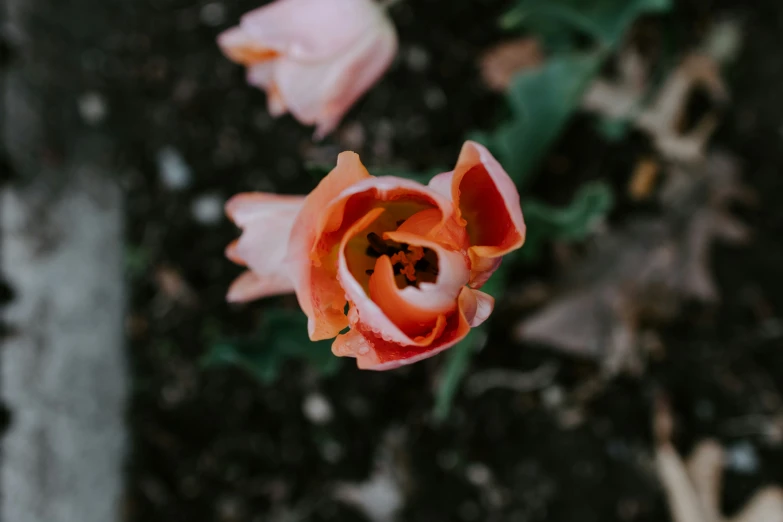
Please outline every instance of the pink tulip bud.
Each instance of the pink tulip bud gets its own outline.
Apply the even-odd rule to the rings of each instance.
[[[228,58],[247,67],[247,79],[250,84],[266,91],[269,111],[274,117],[290,112],[303,124],[316,126],[315,136],[318,140],[333,131],[350,107],[375,83],[391,64],[397,49],[397,36],[393,25],[382,7],[372,0],[278,0],[244,15],[239,25],[224,32],[218,38],[218,44]]]

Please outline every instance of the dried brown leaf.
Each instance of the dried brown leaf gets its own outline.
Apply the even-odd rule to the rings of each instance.
[[[663,213],[660,217],[634,220],[623,227],[597,237],[585,257],[565,270],[559,285],[561,292],[553,301],[520,324],[516,333],[520,340],[543,343],[575,354],[600,360],[607,374],[624,371],[639,372],[644,359],[639,340],[639,325],[653,325],[675,317],[681,302],[689,299],[715,301],[718,294],[709,269],[710,249],[715,240],[741,241],[749,236],[747,229],[728,214],[727,207],[742,190],[738,178],[738,168],[734,159],[722,154],[714,154],[700,166],[677,171],[668,177],[659,195]]]
[[[583,108],[589,111],[596,112],[613,119],[630,119],[640,107],[647,89],[647,65],[639,54],[631,49],[625,49],[618,55],[617,66],[618,73],[617,80],[611,81],[601,78],[596,79],[586,92],[582,102]]]
[[[164,300],[171,303],[176,303],[190,307],[195,306],[198,302],[198,298],[196,293],[180,272],[169,266],[162,265],[155,268],[154,274],[160,297]]]
[[[739,515],[731,519],[730,522],[783,522],[783,489],[776,487],[769,487],[758,492],[740,513]]]
[[[539,44],[534,38],[527,37],[504,42],[488,50],[480,59],[480,66],[482,77],[487,86],[494,91],[503,92],[508,89],[515,75],[523,70],[536,67],[542,63],[543,57]]]
[[[699,443],[687,460],[683,461],[671,442],[674,422],[667,403],[659,399],[656,404],[653,420],[656,443],[656,465],[659,477],[664,488],[674,522],[783,522],[783,489],[776,487],[768,487],[757,492],[736,517],[728,519],[720,512],[722,481],[725,459],[725,450],[718,442],[709,439]]]
[[[715,107],[719,107],[726,103],[729,97],[720,72],[720,64],[708,55],[693,54],[686,57],[678,67],[670,74],[650,106],[635,118],[635,125],[650,135],[661,154],[671,160],[687,162],[700,160],[704,155],[706,144],[720,121],[715,110],[709,112],[690,130],[683,132],[681,128],[690,95],[698,88],[704,88],[709,95]]]
[[[652,98],[652,102],[645,106],[647,93],[650,87],[648,81],[650,65],[631,49],[625,49],[619,56],[617,79],[612,81],[602,78],[597,79],[588,90],[583,100],[583,108],[612,119],[628,120],[636,127],[649,135],[658,151],[667,159],[682,162],[695,162],[704,158],[706,144],[719,124],[719,109],[728,101],[729,95],[720,71],[721,61],[730,54],[703,52],[691,53],[672,71]],[[703,89],[712,100],[712,108],[688,130],[683,128],[689,99],[693,92],[699,88]]]
[[[703,510],[705,519],[714,522],[720,522],[722,518],[720,511],[723,469],[725,458],[725,452],[723,448],[717,441],[709,439],[699,443],[696,447],[686,463],[687,471]]]
[[[651,196],[660,172],[660,166],[658,162],[652,159],[642,159],[637,164],[631,177],[628,188],[628,192],[631,198],[635,200],[644,200]]]

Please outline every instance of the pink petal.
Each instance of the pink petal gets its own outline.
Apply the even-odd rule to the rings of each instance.
[[[293,211],[298,212],[305,202],[305,196],[287,195],[280,195],[271,193],[254,192],[250,193],[243,193],[233,196],[225,205],[226,214],[238,227],[244,227],[265,218],[273,218],[276,213],[286,214]]]
[[[471,327],[476,327],[481,325],[491,314],[494,308],[495,301],[493,297],[485,293],[478,290],[467,288],[461,296],[463,310],[467,320]]]
[[[311,61],[321,61],[347,51],[364,35],[373,31],[379,21],[385,19],[385,14],[376,2],[369,0],[278,0],[248,13],[242,17],[240,26],[255,42],[269,48],[274,49],[294,60]]]
[[[293,290],[290,280],[286,275],[274,274],[264,277],[259,276],[249,270],[243,273],[234,281],[230,287],[226,298],[228,302],[236,303],[249,301],[275,295],[279,295],[289,293]]]
[[[281,60],[274,60],[252,65],[248,67],[247,74],[247,80],[249,84],[265,91],[267,96],[267,100],[268,110],[271,116],[278,117],[286,113],[287,109],[286,105],[281,93],[274,80],[274,70]]]
[[[348,110],[382,75],[390,65],[396,53],[397,45],[396,33],[392,25],[386,19],[380,19],[381,22],[344,52],[336,55],[328,60],[317,62],[286,59],[281,61],[275,72],[275,79],[286,105],[297,119],[304,124],[317,125],[316,134],[317,139],[323,138],[335,128]]]
[[[452,171],[439,174],[435,176],[429,181],[428,186],[433,190],[447,197],[452,197],[452,183],[454,172]]]
[[[254,275],[242,274],[229,291],[229,300],[235,301],[291,292],[293,288],[288,268],[284,261],[288,247],[290,234],[294,221],[304,202],[304,198],[296,196],[283,196],[261,193],[245,193],[233,197],[226,205],[226,213],[243,231],[241,237],[227,248],[226,255],[233,261],[248,266]]]

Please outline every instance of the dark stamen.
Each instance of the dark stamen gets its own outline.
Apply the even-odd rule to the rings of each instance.
[[[368,241],[371,247],[380,254],[386,253],[388,247],[386,243],[378,234],[373,232],[367,235]]]
[[[416,271],[421,272],[425,272],[429,270],[431,265],[430,264],[426,259],[421,259],[415,263],[414,267]]]
[[[381,256],[381,254],[375,250],[372,246],[368,246],[365,252],[366,255],[373,258],[377,258]]]
[[[367,269],[366,271],[365,269],[365,274],[368,275],[373,275],[374,271],[373,269]]]
[[[401,219],[396,222],[396,226],[399,227],[406,221],[405,219]]]

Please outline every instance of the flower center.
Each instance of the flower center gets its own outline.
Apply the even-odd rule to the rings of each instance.
[[[366,235],[368,245],[365,254],[372,258],[378,258],[385,255],[389,257],[394,269],[395,280],[399,288],[404,288],[411,285],[417,286],[422,282],[433,282],[437,281],[438,269],[437,256],[435,252],[428,248],[397,242],[383,238],[374,231]],[[374,274],[374,269],[369,269],[364,272],[369,275]]]

